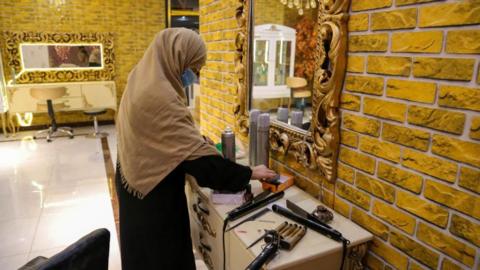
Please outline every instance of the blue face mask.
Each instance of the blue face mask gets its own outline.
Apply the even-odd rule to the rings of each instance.
[[[187,87],[191,85],[196,81],[197,77],[195,73],[189,68],[187,68],[183,73],[181,76],[181,80],[184,87]]]

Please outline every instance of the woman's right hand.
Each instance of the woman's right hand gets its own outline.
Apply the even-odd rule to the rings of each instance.
[[[259,165],[252,168],[252,174],[251,178],[255,180],[270,180],[276,177],[277,175],[278,174],[274,171],[268,168],[264,165]]]

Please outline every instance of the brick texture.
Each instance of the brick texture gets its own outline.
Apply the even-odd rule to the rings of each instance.
[[[348,50],[351,52],[359,52],[363,51],[370,52],[386,52],[388,45],[388,34],[370,34],[368,35],[357,35],[355,36],[351,35],[348,41]]]
[[[410,234],[414,233],[416,221],[415,218],[408,214],[403,212],[388,204],[377,200],[373,204],[372,211],[374,215],[396,227],[397,228],[402,230]]]
[[[394,33],[392,34],[391,47],[392,52],[397,52],[428,53],[440,53],[442,48],[443,33],[440,31],[427,31],[423,32],[410,32]]]
[[[422,186],[423,178],[419,175],[410,172],[403,169],[398,168],[387,163],[380,162],[378,166],[377,173],[378,177],[384,180],[394,184],[405,189],[416,193],[420,193]]]
[[[381,118],[389,119],[394,121],[403,122],[405,118],[407,107],[405,104],[387,101],[380,99],[365,97],[363,107],[363,112],[368,115],[375,116]]]
[[[219,136],[224,129],[228,126],[235,127],[234,108],[234,103],[236,100],[236,76],[234,72],[235,41],[237,26],[235,18],[235,13],[239,2],[226,0],[200,0],[200,33],[206,42],[208,50],[208,54],[206,66],[201,70],[201,84],[200,90],[202,97],[200,105],[201,109],[200,122],[201,132],[216,141],[220,140]],[[280,3],[271,3],[278,12],[267,12],[260,20],[269,20],[274,23],[283,24],[293,26],[286,14],[292,14]],[[265,9],[265,1],[255,1],[255,8]],[[257,23],[266,23],[266,21],[260,21]]]
[[[376,179],[368,176],[362,173],[356,173],[356,185],[361,189],[367,192],[372,194],[377,197],[391,203],[395,200],[395,189],[391,186],[382,181]]]
[[[368,56],[368,66],[367,71],[368,73],[379,74],[391,75],[408,76],[411,70],[411,58],[407,57],[395,57],[373,56]]]
[[[463,131],[465,124],[466,115],[463,113],[440,109],[435,109],[413,105],[408,108],[408,122],[412,124],[425,127],[443,131],[452,133],[460,135]]]
[[[419,0],[352,1],[349,26],[347,70],[340,107],[342,112],[342,144],[346,146],[340,155],[339,183],[337,183],[338,210],[375,235],[365,262],[369,269],[473,269],[480,270],[479,226],[480,202],[480,0],[453,1]]]
[[[387,82],[386,91],[386,95],[389,97],[419,102],[432,104],[435,100],[436,94],[436,86],[434,83],[422,82],[407,80],[389,79]]]
[[[445,58],[423,57],[418,57],[413,59],[413,76],[421,78],[441,79],[448,80],[469,81],[472,79],[475,60],[468,58]]]
[[[420,7],[419,10],[419,20],[418,25],[421,27],[446,26],[476,24],[480,23],[480,6],[478,5],[478,1],[474,0],[469,1],[460,1],[456,3],[449,3]]]
[[[411,147],[416,149],[426,151],[428,148],[430,141],[430,134],[427,132],[421,130],[410,128],[400,126],[388,123],[383,123],[382,136],[384,140],[399,144],[405,146]]]
[[[359,31],[363,31],[368,30],[369,20],[369,15],[367,14],[355,14],[357,15],[352,15],[349,19],[348,25],[348,29],[350,32]]]
[[[397,200],[396,202],[397,206],[404,210],[416,215],[430,222],[443,228],[447,225],[449,213],[446,209],[440,206],[418,197],[407,192],[399,191],[397,194]]]
[[[338,178],[335,184],[324,185],[324,202],[333,205],[336,211],[372,232],[374,237],[364,262],[369,269],[403,269],[407,270],[434,269],[480,269],[479,223],[480,173],[479,161],[480,127],[479,90],[480,82],[480,2],[476,0],[455,1],[419,0],[352,0],[349,13],[346,75],[340,101],[341,121],[340,127],[341,143],[337,172]],[[202,87],[205,101],[202,105],[202,131],[219,134],[223,126],[234,122],[229,106],[235,99],[234,75],[229,70],[233,61],[227,52],[233,48],[234,35],[228,36],[222,33],[234,32],[224,22],[234,16],[234,2],[223,0],[209,0],[200,2],[208,23],[222,21],[202,30],[210,49],[208,67],[202,75],[207,78]],[[311,183],[321,183],[315,171],[300,171],[294,160],[273,155],[275,168],[289,167],[299,171],[297,184],[315,196],[319,196],[321,187]],[[211,6],[221,3],[222,15],[210,17]],[[265,3],[263,21],[271,16]]]
[[[472,118],[471,123],[471,127],[469,133],[469,137],[473,139],[480,140],[480,116],[476,116]]]
[[[480,53],[480,30],[460,30],[456,31],[449,31],[447,35],[446,47],[446,51],[449,53],[463,54],[468,53]]]
[[[467,265],[471,267],[473,266],[475,257],[475,249],[467,245],[462,242],[457,240],[453,237],[447,235],[441,232],[437,229],[425,224],[421,222],[418,227],[417,232],[417,236],[419,240],[434,248]]]
[[[377,30],[400,29],[413,28],[416,26],[417,14],[417,8],[410,8],[408,9],[400,9],[392,11],[372,13],[372,17],[371,30]]]

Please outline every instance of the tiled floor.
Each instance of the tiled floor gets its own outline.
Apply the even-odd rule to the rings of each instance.
[[[28,133],[17,134],[16,141],[3,141],[0,137],[0,270],[16,269],[32,258],[40,255],[48,257],[58,252],[84,235],[97,228],[107,228],[111,233],[110,260],[110,269],[120,269],[120,261],[119,250],[101,144],[100,140],[78,136],[71,140],[67,138],[56,138],[51,144],[41,140],[32,140]],[[111,133],[108,140],[112,158],[116,159],[116,144],[113,126],[100,127]],[[77,134],[87,129],[76,129]]]

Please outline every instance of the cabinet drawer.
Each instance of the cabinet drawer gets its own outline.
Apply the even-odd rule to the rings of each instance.
[[[223,242],[222,237],[223,231],[223,221],[208,200],[201,196],[192,188],[189,197],[189,205],[191,213],[191,223],[194,228],[192,228],[192,235],[195,240],[193,240],[194,244],[203,256],[208,266],[207,260],[211,260],[211,265],[215,270],[219,270],[223,269]],[[193,235],[195,231],[199,231],[197,235]],[[228,245],[228,240],[226,237],[226,245]]]

